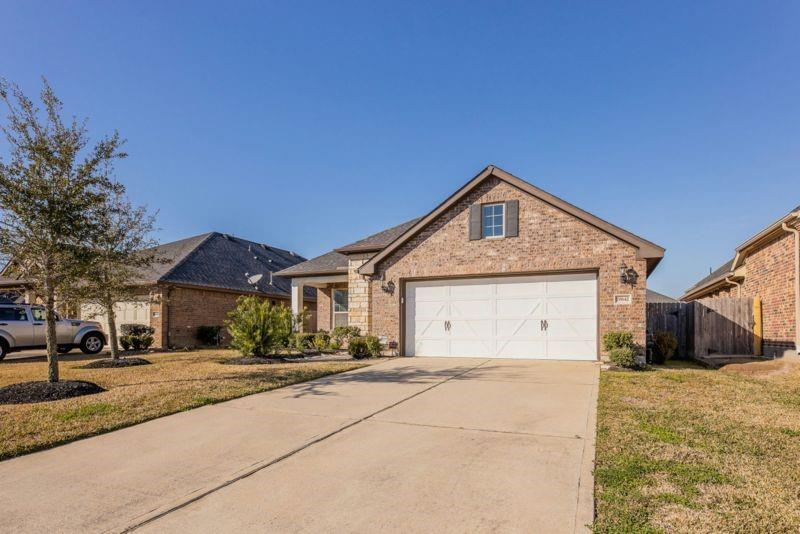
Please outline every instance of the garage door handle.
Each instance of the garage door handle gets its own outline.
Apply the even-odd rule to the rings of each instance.
[[[449,320],[447,322],[446,320],[444,324],[445,330],[449,332],[451,328],[451,324]]]

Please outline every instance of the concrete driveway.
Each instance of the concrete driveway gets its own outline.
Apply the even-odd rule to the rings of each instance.
[[[0,463],[0,478],[5,489],[0,503],[0,532],[119,532],[131,529],[146,532],[278,532],[415,532],[432,531],[581,532],[592,520],[592,504],[595,415],[599,369],[596,363],[438,358],[394,359],[359,370],[166,417],[126,429]]]

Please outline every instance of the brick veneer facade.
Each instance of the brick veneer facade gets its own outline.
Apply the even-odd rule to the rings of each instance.
[[[781,356],[784,352],[795,348],[794,267],[794,235],[786,232],[747,253],[744,262],[747,270],[739,292],[735,286],[726,286],[704,294],[696,298],[739,297],[760,297],[762,301],[763,335],[764,354],[770,356]]]
[[[504,181],[490,177],[459,202],[443,213],[419,234],[382,261],[377,267],[376,276],[369,280],[355,272],[355,267],[363,263],[362,259],[350,262],[351,314],[353,302],[353,282],[357,283],[359,296],[368,295],[367,326],[361,330],[385,337],[387,341],[400,343],[401,295],[399,289],[403,280],[409,278],[440,277],[571,271],[595,271],[598,275],[599,311],[599,340],[605,332],[616,330],[630,330],[639,344],[644,344],[646,335],[646,261],[637,259],[636,248],[526,193]],[[519,200],[519,237],[469,241],[468,230],[469,206],[475,203],[501,202],[515,199]],[[638,283],[634,286],[620,283],[619,268],[622,263],[635,269],[639,276]],[[631,305],[614,305],[614,294],[632,294]],[[383,291],[380,285],[393,281],[398,289],[392,294]],[[365,283],[369,290],[362,290]]]
[[[199,342],[196,337],[197,326],[222,326],[227,318],[227,314],[235,307],[236,301],[242,294],[234,292],[201,288],[192,288],[177,286],[158,285],[150,289],[150,325],[155,329],[154,338],[154,347],[163,348],[188,347],[198,346]],[[291,302],[288,298],[272,297],[264,297],[278,304],[289,307]],[[305,301],[305,306],[316,315],[316,303],[312,301]],[[224,328],[222,334],[222,343],[227,344],[230,340]],[[314,331],[317,327],[313,319],[309,329]]]

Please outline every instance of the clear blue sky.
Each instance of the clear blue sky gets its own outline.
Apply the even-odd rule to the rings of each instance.
[[[488,163],[493,163],[597,215],[668,248],[666,256],[648,286],[674,296],[730,256],[734,246],[800,203],[800,2],[418,2],[14,2],[0,1],[0,74],[34,95],[46,75],[71,114],[90,118],[90,130],[97,135],[118,129],[127,140],[130,157],[117,170],[133,199],[160,211],[158,236],[163,242],[215,229],[291,249],[310,257],[426,212]]]

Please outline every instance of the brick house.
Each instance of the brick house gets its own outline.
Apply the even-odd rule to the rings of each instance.
[[[215,232],[211,232],[158,246],[155,251],[158,262],[140,276],[136,282],[142,293],[135,300],[119,303],[115,306],[117,326],[128,323],[147,324],[155,328],[155,347],[191,347],[199,344],[196,334],[198,326],[223,326],[228,312],[234,308],[237,299],[243,295],[255,295],[286,306],[290,305],[290,281],[272,276],[275,272],[305,261],[303,257],[293,252]],[[107,318],[94,306],[85,304],[79,307],[81,317],[100,321],[108,331]],[[303,297],[303,305],[313,314],[310,327],[314,327],[313,318],[316,307],[316,296],[313,288],[308,288]]]
[[[799,206],[737,247],[734,258],[728,261],[687,290],[681,299],[687,301],[709,298],[732,297],[760,298],[762,302],[763,340],[763,354],[772,357],[796,354],[800,345],[798,339],[800,315],[800,281],[798,275],[800,264],[800,206]]]
[[[382,338],[393,352],[408,356],[465,356],[596,360],[600,355],[600,339],[607,330],[630,330],[642,345],[646,334],[646,278],[660,262],[664,249],[570,204],[494,166],[488,166],[424,217],[420,217],[276,273],[292,279],[292,305],[298,310],[304,286],[317,287],[317,327],[327,330],[338,325],[350,325]]]

